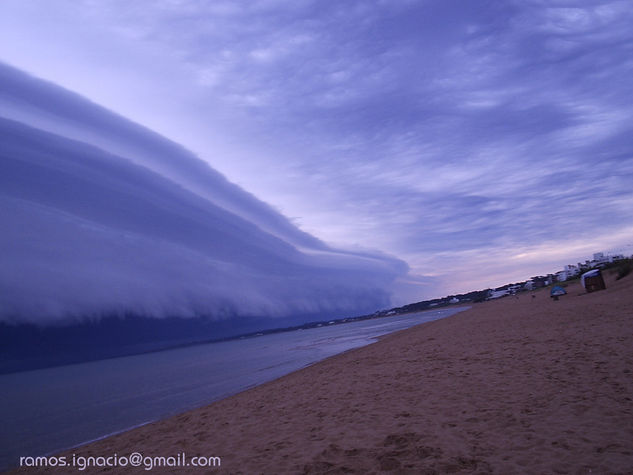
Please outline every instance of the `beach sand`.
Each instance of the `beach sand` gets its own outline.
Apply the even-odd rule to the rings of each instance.
[[[558,473],[633,473],[633,274],[618,281],[607,275],[607,290],[586,294],[577,283],[567,286],[568,294],[553,302],[546,289],[474,305],[470,310],[387,336],[372,345],[346,352],[281,378],[210,405],[69,451],[84,456],[125,455],[135,451],[149,456],[196,455],[221,457],[221,469],[155,468],[151,473],[407,473],[418,474],[451,473],[545,474]],[[107,473],[149,473],[142,469],[114,468]],[[21,473],[36,473],[35,469],[22,469]]]

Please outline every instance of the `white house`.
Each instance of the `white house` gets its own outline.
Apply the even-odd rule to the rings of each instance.
[[[569,277],[568,272],[564,270],[556,273],[556,280],[559,282],[566,281]]]
[[[509,294],[509,290],[505,289],[506,290],[490,290],[488,298],[490,299],[494,299],[502,297]]]

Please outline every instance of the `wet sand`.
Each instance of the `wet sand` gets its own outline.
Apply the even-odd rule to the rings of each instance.
[[[106,473],[410,473],[414,474],[457,473],[539,474],[562,473],[633,473],[633,274],[618,281],[607,275],[607,290],[586,294],[577,283],[567,286],[568,294],[554,302],[545,290],[473,305],[472,309],[384,337],[377,343],[345,353],[213,404],[69,451],[66,455],[120,456],[136,452],[149,456],[201,455],[221,457],[221,468],[154,468],[151,472],[127,467],[108,469]],[[37,473],[35,469],[23,469],[21,473]]]

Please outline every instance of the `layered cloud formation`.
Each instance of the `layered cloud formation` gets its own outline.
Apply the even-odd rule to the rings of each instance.
[[[633,133],[632,80],[633,8],[628,0],[510,0],[503,2],[469,2],[450,0],[367,0],[336,2],[309,0],[111,0],[103,3],[90,0],[3,0],[0,4],[0,60],[68,88],[185,146],[228,178],[284,214],[301,229],[337,247],[356,245],[379,249],[406,261],[412,270],[394,295],[398,304],[522,280],[587,258],[597,251],[633,254]]]
[[[235,185],[179,145],[52,84],[43,82],[5,65],[0,65],[0,203],[1,215],[0,320],[43,323],[79,318],[131,313],[148,316],[217,317],[241,316],[282,316],[375,310],[389,304],[388,288],[393,280],[407,271],[406,263],[383,255],[339,251],[301,231],[275,210]]]

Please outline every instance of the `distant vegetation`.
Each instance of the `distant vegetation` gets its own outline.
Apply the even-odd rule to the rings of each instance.
[[[422,311],[437,307],[441,307],[458,303],[466,303],[470,302],[475,303],[482,302],[488,298],[491,289],[481,290],[473,291],[463,294],[450,295],[445,297],[418,302],[380,312],[380,314],[402,314]]]
[[[623,259],[614,264],[614,270],[617,275],[616,280],[619,280],[624,277],[630,274],[633,269],[633,259]]]

